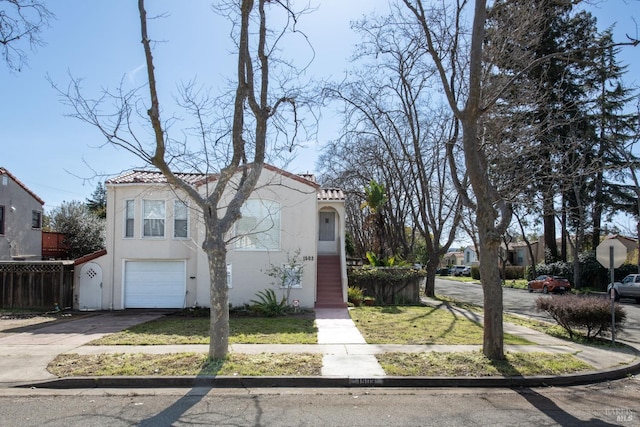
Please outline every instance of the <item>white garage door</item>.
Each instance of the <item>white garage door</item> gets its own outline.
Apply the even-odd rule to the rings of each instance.
[[[125,308],[183,308],[185,304],[186,278],[184,261],[126,261],[124,274],[125,292]]]

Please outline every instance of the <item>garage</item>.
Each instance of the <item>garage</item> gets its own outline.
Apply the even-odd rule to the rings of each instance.
[[[125,261],[124,270],[124,308],[183,308],[185,304],[186,285],[185,262],[181,261]]]

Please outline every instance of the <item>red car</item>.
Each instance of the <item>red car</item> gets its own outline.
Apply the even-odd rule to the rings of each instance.
[[[532,292],[535,290],[541,290],[543,294],[554,293],[563,293],[571,291],[571,285],[569,281],[565,278],[558,276],[545,275],[541,275],[532,280],[528,282],[528,291]]]

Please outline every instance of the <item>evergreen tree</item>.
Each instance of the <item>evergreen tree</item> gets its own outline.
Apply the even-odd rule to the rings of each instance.
[[[99,218],[91,212],[87,206],[79,201],[72,201],[70,202],[63,202],[60,206],[53,209],[49,216],[51,230],[65,234],[64,242],[69,249],[68,254],[72,260],[104,248],[105,246],[105,235],[106,227],[105,220]]]
[[[634,137],[637,117],[635,113],[628,113],[628,107],[635,95],[634,91],[624,86],[622,79],[627,67],[619,64],[616,57],[619,52],[619,48],[611,47],[612,41],[611,30],[606,30],[603,35],[600,44],[605,47],[600,53],[597,70],[598,76],[592,119],[596,129],[597,147],[596,161],[600,163],[593,181],[593,211],[592,215],[593,225],[591,246],[594,248],[600,243],[601,225],[603,215],[611,215],[620,209],[625,210],[628,205],[632,214],[637,214],[634,192],[628,193],[626,189],[624,171],[628,159],[639,160],[630,152],[630,156],[620,156]]]
[[[86,204],[90,212],[97,216],[98,218],[105,219],[106,217],[106,188],[100,181],[92,194],[90,199],[86,199]]]

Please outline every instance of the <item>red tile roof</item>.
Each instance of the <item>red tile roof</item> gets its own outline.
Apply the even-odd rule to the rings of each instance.
[[[345,196],[344,192],[340,189],[334,188],[328,188],[326,189],[320,189],[318,192],[318,200],[329,201],[338,201],[345,200]]]
[[[166,184],[167,181],[164,175],[158,171],[138,170],[134,170],[106,181],[107,184],[131,184],[135,183],[156,184]],[[206,179],[213,177],[212,175],[193,173],[175,173],[176,176],[186,182],[196,186],[206,181]]]
[[[264,168],[316,188],[318,200],[331,201],[344,200],[345,196],[342,190],[336,188],[320,189],[313,174],[303,174],[297,175],[290,173],[271,165],[265,164]],[[162,173],[158,171],[140,170],[134,170],[106,181],[107,184],[166,184],[167,180]],[[186,173],[174,172],[177,177],[194,186],[198,186],[204,184],[205,182],[217,179],[218,174]]]

